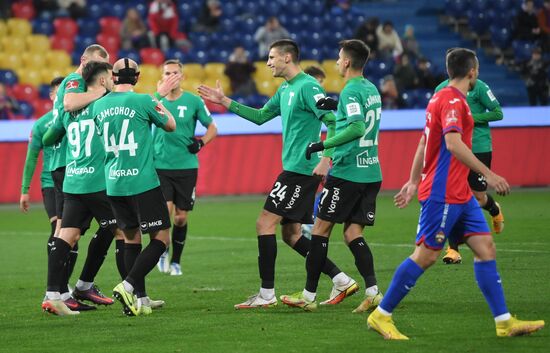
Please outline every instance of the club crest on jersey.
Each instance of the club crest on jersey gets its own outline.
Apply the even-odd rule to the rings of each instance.
[[[441,231],[436,234],[435,239],[438,244],[440,244],[444,243],[445,239],[445,234]]]
[[[76,80],[72,80],[68,82],[67,83],[65,87],[66,90],[75,89],[79,88],[79,82]]]
[[[158,104],[157,106],[156,104],[155,109],[159,114],[164,115],[164,112]]]
[[[448,111],[445,117],[446,125],[450,125],[455,123],[458,121],[457,114],[456,110],[453,109]]]

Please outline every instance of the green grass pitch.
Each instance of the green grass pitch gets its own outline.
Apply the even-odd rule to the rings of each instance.
[[[529,337],[497,339],[491,314],[474,280],[471,251],[462,247],[463,265],[443,265],[440,261],[420,279],[415,288],[394,313],[394,319],[399,329],[412,339],[406,342],[389,342],[367,329],[366,316],[350,313],[362,300],[364,288],[350,252],[343,243],[340,227],[336,227],[330,242],[329,255],[341,268],[361,283],[361,291],[337,306],[320,308],[317,312],[307,313],[280,305],[272,309],[241,311],[233,310],[233,304],[243,301],[259,288],[255,220],[263,204],[263,197],[237,197],[231,198],[199,199],[189,221],[189,234],[182,260],[183,277],[173,277],[159,273],[155,268],[148,277],[148,291],[151,297],[166,300],[166,306],[147,317],[124,317],[119,303],[74,317],[55,317],[42,312],[39,307],[45,290],[46,268],[46,242],[49,226],[41,205],[33,205],[30,214],[24,215],[14,206],[0,206],[0,352],[263,352],[461,352],[548,352],[550,348],[550,327]],[[505,198],[499,198],[506,217],[506,231],[496,237],[498,263],[510,311],[520,318],[550,320],[550,189],[518,190]],[[390,193],[379,196],[376,226],[365,230],[365,236],[372,249],[380,288],[385,291],[397,265],[412,252],[419,206],[415,203],[405,210],[394,209]],[[279,295],[300,291],[305,283],[305,261],[282,242],[279,236],[275,292]],[[107,295],[119,281],[115,264],[113,244],[96,282]],[[83,263],[90,232],[81,241],[79,259],[71,283],[75,283]],[[330,291],[331,281],[324,276],[320,282],[319,299],[324,300]]]

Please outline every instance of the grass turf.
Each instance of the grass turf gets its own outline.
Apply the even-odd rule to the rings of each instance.
[[[505,339],[496,337],[491,314],[474,280],[471,251],[462,247],[463,265],[436,264],[420,279],[415,288],[396,310],[394,318],[399,329],[412,339],[406,342],[388,342],[366,327],[366,315],[350,313],[361,302],[364,284],[354,265],[353,257],[342,241],[341,227],[335,227],[329,249],[329,257],[361,284],[360,292],[337,306],[323,307],[315,313],[308,313],[281,305],[271,309],[235,311],[232,304],[243,301],[258,289],[257,248],[254,223],[264,201],[258,197],[233,198],[201,199],[190,217],[188,238],[182,261],[183,277],[172,277],[158,272],[155,268],[148,277],[148,291],[151,297],[166,300],[166,306],[149,316],[129,318],[122,315],[120,304],[84,313],[76,317],[55,317],[41,312],[40,305],[45,288],[46,268],[46,242],[49,226],[40,205],[34,205],[29,215],[23,215],[13,206],[0,206],[0,234],[2,254],[0,258],[0,352],[46,352],[75,350],[86,352],[360,352],[368,351],[415,352],[546,352],[550,346],[550,329],[546,328],[530,337]],[[505,199],[499,198],[506,216],[506,230],[496,237],[499,267],[510,311],[521,319],[550,319],[550,241],[547,235],[550,218],[550,189],[540,190],[516,190]],[[398,264],[412,252],[418,212],[417,203],[399,211],[392,206],[391,195],[385,193],[379,197],[376,226],[364,232],[374,254],[379,285],[384,292]],[[282,242],[279,236],[276,278],[277,295],[292,293],[303,288],[305,281],[304,260]],[[114,259],[114,244],[96,281],[107,295],[119,281]],[[81,241],[79,258],[71,283],[75,283],[83,263],[90,232]],[[325,300],[332,283],[324,276],[319,285],[319,299]]]

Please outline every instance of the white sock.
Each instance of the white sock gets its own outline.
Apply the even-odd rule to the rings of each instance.
[[[508,320],[511,318],[511,314],[509,312],[495,317],[494,318],[494,319],[496,323]]]
[[[61,296],[59,292],[47,291],[46,292],[46,298],[49,300],[61,300]]]
[[[83,291],[89,290],[92,287],[93,283],[94,282],[85,282],[79,279],[76,284],[75,286],[78,290]]]
[[[121,283],[123,283],[124,289],[130,293],[132,293],[133,295],[134,287],[132,285],[125,280]]]
[[[64,292],[66,293],[62,293],[60,297],[61,297],[61,300],[65,301],[71,298],[71,294],[68,292]]]
[[[376,310],[378,310],[382,315],[387,316],[392,316],[392,313],[388,312],[380,307],[379,305]]]
[[[341,272],[332,278],[333,283],[338,286],[342,286],[348,284],[351,279],[350,277],[343,272]]]
[[[379,290],[377,286],[378,285],[376,285],[366,288],[365,293],[366,296],[371,296],[371,297],[376,295],[377,293],[378,295]]]
[[[315,301],[316,296],[316,292],[310,292],[305,289],[304,289],[302,293],[303,296],[306,300],[311,302]]]
[[[260,288],[260,296],[264,299],[268,300],[272,299],[275,295],[275,291],[274,288],[267,289],[265,288]]]

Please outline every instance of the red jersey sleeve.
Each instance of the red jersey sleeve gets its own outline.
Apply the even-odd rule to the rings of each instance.
[[[463,133],[463,122],[466,117],[467,113],[467,109],[465,109],[464,100],[459,98],[454,97],[451,99],[445,100],[441,102],[441,111],[440,116],[443,135],[449,132],[456,132]]]

